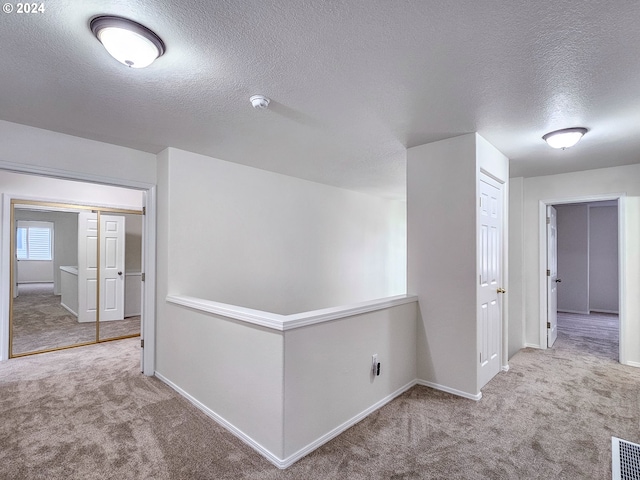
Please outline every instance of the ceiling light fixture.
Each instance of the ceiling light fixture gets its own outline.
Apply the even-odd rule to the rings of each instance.
[[[253,107],[257,109],[267,109],[269,104],[271,100],[263,95],[253,95],[249,99]]]
[[[544,140],[553,148],[560,149],[565,149],[574,146],[588,130],[582,127],[576,127],[574,128],[567,128],[547,133],[541,138]]]
[[[90,23],[91,30],[103,45],[110,55],[123,64],[133,68],[145,68],[165,52],[165,46],[163,42],[153,31],[138,23],[125,18],[113,16],[99,16],[92,19]]]

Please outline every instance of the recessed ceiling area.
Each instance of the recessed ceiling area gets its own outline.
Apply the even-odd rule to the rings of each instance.
[[[615,3],[560,0],[493,2],[428,0],[310,1],[268,1],[194,0],[189,3],[145,0],[103,2],[62,0],[46,3],[44,14],[2,14],[0,33],[0,119],[157,153],[169,146],[327,184],[392,198],[404,198],[406,148],[476,131],[511,159],[511,176],[534,176],[640,162],[640,54],[640,1],[622,0]],[[166,46],[166,53],[145,69],[129,69],[112,59],[89,29],[89,20],[98,15],[117,15],[139,22],[161,37]],[[552,150],[541,138],[546,132],[578,125],[590,130],[576,146],[566,150]],[[253,109],[247,99],[258,92],[270,98],[269,109]]]

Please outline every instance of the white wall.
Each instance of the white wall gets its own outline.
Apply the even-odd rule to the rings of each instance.
[[[354,418],[374,405],[413,384],[416,378],[416,330],[417,302],[330,322],[313,325],[285,332],[284,352],[285,356],[285,427],[284,456],[289,457],[346,422]],[[381,376],[371,375],[372,354],[377,354],[381,367]]]
[[[510,277],[521,276],[526,285],[524,303],[525,318],[510,317],[510,322],[514,324],[522,321],[525,331],[525,344],[536,347],[545,347],[540,314],[541,294],[540,241],[541,237],[540,224],[540,212],[541,202],[547,202],[551,204],[583,199],[599,195],[605,197],[623,195],[620,205],[620,216],[623,220],[621,241],[626,247],[626,253],[621,262],[623,267],[621,288],[626,294],[621,306],[621,361],[633,365],[640,366],[640,344],[637,340],[640,336],[640,296],[636,294],[640,289],[640,164],[549,176],[528,178],[524,179],[524,199],[521,213],[524,219],[524,236],[523,240],[525,264],[521,270],[516,270],[512,264]],[[522,305],[513,305],[512,312],[518,312]]]
[[[417,343],[417,378],[473,395],[477,394],[476,363],[476,212],[475,208],[476,180],[475,135],[466,135],[408,149],[407,175],[408,225],[408,292],[419,296],[419,310]]]
[[[557,307],[558,311],[589,314],[589,209],[586,203],[578,205],[556,205],[557,217],[558,278],[562,280],[558,285],[558,300]]]
[[[589,239],[589,307],[591,311],[618,313],[618,307],[618,217],[617,206],[590,206],[589,211],[590,220]]]
[[[504,182],[508,182],[508,160],[478,134],[470,134],[408,149],[407,169],[408,207],[408,291],[419,296],[420,307],[418,324],[417,367],[418,378],[434,386],[474,397],[479,394],[478,380],[477,307],[477,180],[481,170],[491,173]],[[505,254],[509,250],[505,240]],[[503,349],[506,358],[506,341]],[[509,212],[505,207],[505,219]]]
[[[283,374],[284,368],[283,333],[193,311],[163,302],[162,308],[158,312],[160,319],[157,325],[156,349],[157,357],[156,370],[158,374],[215,414],[219,420],[227,422],[266,450],[282,459],[283,453]],[[166,321],[167,316],[174,321]]]
[[[152,184],[156,183],[155,154],[118,146],[0,120],[0,162],[28,165],[42,168],[44,172],[47,168],[117,179],[124,179]]]
[[[376,312],[351,319],[346,323],[336,322],[285,332],[279,332],[207,315],[166,303],[167,293],[188,295],[254,309],[286,314],[386,297],[406,292],[406,217],[404,203],[356,193],[170,148],[158,154],[158,285],[156,367],[158,375],[192,397],[213,414],[281,460],[383,398],[400,383],[415,380],[415,304],[392,309],[402,314]],[[370,385],[368,373],[373,352],[381,354],[388,374],[362,392],[351,384],[355,378]],[[319,398],[334,411],[325,418],[316,408]],[[318,355],[330,356],[326,363],[318,363]],[[291,389],[285,406],[285,386]],[[290,437],[285,442],[285,423]],[[291,411],[284,423],[285,408]],[[285,360],[289,382],[285,381]]]
[[[175,149],[168,149],[161,163],[168,171],[160,186],[171,200],[159,214],[168,218],[168,279],[170,292],[282,314],[287,314],[381,298],[406,293],[406,203],[362,194],[265,171]]]
[[[522,275],[514,275],[510,272],[522,272],[524,262],[524,223],[522,215],[522,208],[524,189],[523,177],[509,179],[509,267],[510,273],[509,278],[509,289],[507,293],[509,298],[508,313],[508,318],[515,318],[520,319],[524,318],[524,305],[525,285]],[[508,358],[510,358],[521,349],[524,344],[524,323],[520,321],[508,321]]]

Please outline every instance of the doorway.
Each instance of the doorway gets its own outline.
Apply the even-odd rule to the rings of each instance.
[[[8,163],[0,161],[0,185],[3,189],[0,216],[2,227],[0,231],[0,274],[0,361],[9,359],[9,327],[11,279],[10,260],[12,256],[10,242],[12,229],[10,221],[11,199],[26,199],[35,201],[117,207],[127,209],[143,209],[145,213],[142,226],[144,241],[142,247],[143,271],[146,277],[142,283],[142,294],[141,315],[142,319],[141,344],[141,369],[145,375],[152,376],[155,372],[155,313],[156,231],[157,188],[154,184],[133,180],[119,179],[51,168],[44,169],[34,166]]]
[[[544,278],[545,290],[541,278],[541,291],[546,291],[545,299],[547,308],[541,322],[547,337],[547,349],[553,345],[551,331],[557,314],[557,332],[568,338],[590,340],[584,344],[597,344],[600,349],[612,352],[609,356],[622,362],[623,328],[623,313],[620,308],[624,293],[621,282],[623,250],[620,233],[622,229],[622,197],[606,198],[600,197],[551,202],[540,206],[556,212],[557,232],[557,249],[555,253],[549,230],[549,220],[545,221],[546,242],[540,244],[547,248],[540,254],[547,262]],[[549,265],[555,254],[557,262],[557,272],[553,280],[549,275],[551,271]],[[549,285],[554,279],[558,297],[552,294]]]
[[[17,357],[113,340],[140,336],[142,295],[142,210],[134,210],[11,199],[11,282],[9,318],[9,358]]]

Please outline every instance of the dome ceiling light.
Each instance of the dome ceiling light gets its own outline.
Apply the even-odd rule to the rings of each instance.
[[[565,149],[574,146],[588,130],[582,127],[575,127],[573,128],[567,128],[547,133],[541,138],[544,140],[553,148],[560,149]]]
[[[132,68],[145,68],[165,52],[165,46],[163,42],[153,31],[138,23],[125,18],[114,16],[99,16],[91,19],[90,26],[93,33],[103,45],[110,55],[123,64]]]

